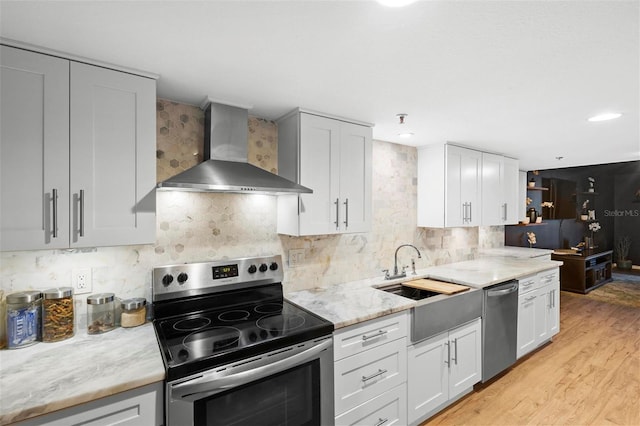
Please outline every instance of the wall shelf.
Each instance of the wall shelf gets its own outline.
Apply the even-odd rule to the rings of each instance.
[[[549,189],[550,188],[542,187],[533,187],[527,186],[527,190],[542,191],[548,191]]]

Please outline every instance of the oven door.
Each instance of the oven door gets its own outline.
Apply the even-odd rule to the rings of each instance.
[[[330,425],[334,423],[333,354],[333,338],[329,336],[277,350],[198,374],[185,379],[180,379],[167,384],[166,403],[167,426],[202,425]]]

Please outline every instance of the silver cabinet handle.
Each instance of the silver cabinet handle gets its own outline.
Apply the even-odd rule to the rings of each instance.
[[[79,235],[80,237],[84,237],[84,203],[85,199],[84,190],[80,190],[79,193]]]
[[[525,302],[529,302],[535,299],[536,298],[535,294],[534,296],[531,296],[525,299]]]
[[[336,198],[336,200],[334,204],[336,205],[336,221],[334,222],[336,226],[336,230],[340,229],[339,228],[339,198]]]
[[[345,228],[348,228],[349,212],[348,207],[349,209],[348,199],[348,197],[343,204],[345,205],[345,218],[344,225],[345,223]]]
[[[362,382],[366,382],[374,378],[382,375],[386,373],[389,370],[383,369],[378,369],[378,372],[375,373],[369,376],[362,376]]]
[[[448,341],[444,343],[447,347],[447,356],[445,361],[443,362],[448,366],[450,366],[450,344]]]
[[[384,330],[380,330],[376,333],[371,335],[362,335],[362,340],[365,341],[369,340],[370,339],[379,337],[384,335],[388,333],[388,331]]]
[[[389,419],[388,418],[382,419],[384,418],[379,418],[379,421],[373,426],[381,426],[386,423]]]
[[[472,203],[470,202],[468,203],[469,207],[469,211],[468,222],[471,223],[472,221]]]
[[[506,221],[507,219],[507,204],[505,203],[502,205],[503,209],[503,221]]]
[[[455,338],[454,341],[454,356],[453,360],[455,363],[456,366],[457,364],[458,359],[457,348],[457,338]]]
[[[52,189],[52,223],[52,235],[53,239],[58,237],[58,192],[56,188]]]

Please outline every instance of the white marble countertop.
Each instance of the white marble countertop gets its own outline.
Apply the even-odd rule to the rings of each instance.
[[[90,401],[149,384],[165,380],[165,370],[152,324],[148,323],[142,326],[131,328],[119,328],[100,335],[88,335],[85,330],[78,331],[74,337],[60,342],[50,343],[38,343],[26,348],[0,351],[0,426]]]
[[[479,259],[425,268],[416,271],[416,275],[410,275],[401,279],[385,280],[383,276],[336,285],[331,287],[293,292],[286,295],[288,299],[334,323],[336,329],[415,307],[418,302],[379,290],[376,287],[397,283],[419,278],[428,278],[465,285],[475,288],[481,288],[561,266],[562,262],[548,260],[546,256],[551,254],[552,250],[531,249],[518,247],[505,247],[484,251]]]

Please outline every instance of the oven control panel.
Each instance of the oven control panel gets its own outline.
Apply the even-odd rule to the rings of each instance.
[[[205,262],[179,264],[157,267],[153,269],[152,286],[152,295],[153,301],[208,294],[234,289],[247,288],[267,284],[280,283],[283,278],[281,255],[275,256],[244,258]]]

